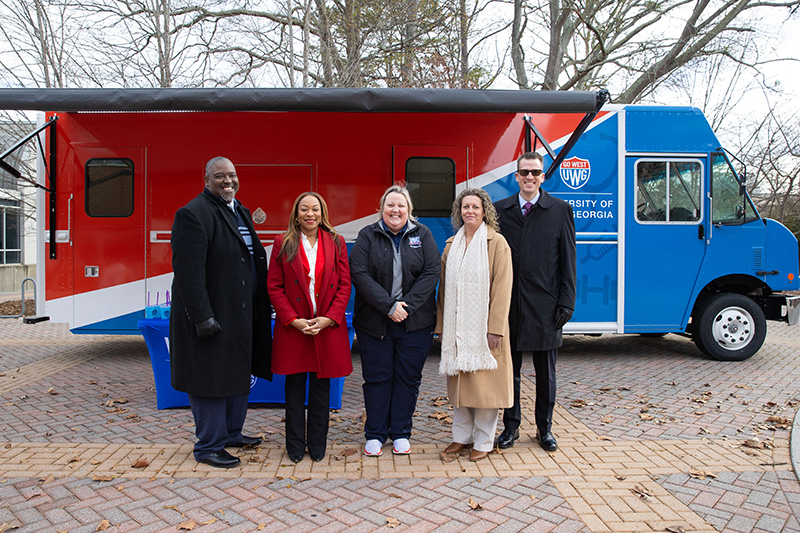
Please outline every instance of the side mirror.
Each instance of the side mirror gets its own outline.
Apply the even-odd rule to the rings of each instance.
[[[745,214],[745,210],[743,205],[737,205],[735,211],[735,217],[737,220],[742,218]]]

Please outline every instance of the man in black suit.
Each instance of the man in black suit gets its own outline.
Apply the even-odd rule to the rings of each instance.
[[[514,406],[503,411],[504,430],[498,438],[498,447],[511,448],[518,437],[521,420],[520,393],[520,373],[523,355],[527,353],[532,355],[536,377],[535,418],[541,447],[548,451],[556,451],[557,444],[551,430],[556,391],[556,362],[558,350],[562,343],[561,329],[571,317],[575,306],[576,266],[576,249],[573,213],[570,205],[540,189],[544,179],[542,156],[535,152],[527,152],[518,157],[516,178],[520,192],[495,204],[502,233],[511,247],[514,276],[509,320],[514,378]]]
[[[251,374],[270,379],[271,331],[271,313],[266,287],[266,253],[255,232],[250,213],[234,198],[240,184],[234,165],[227,158],[215,157],[206,164],[204,191],[176,213],[171,236],[173,259],[172,311],[170,315],[170,352],[172,387],[188,393],[198,440],[193,449],[197,461],[225,469],[237,465],[241,460],[226,451],[225,447],[255,446],[261,443],[261,438],[244,436],[241,431],[246,417]]]

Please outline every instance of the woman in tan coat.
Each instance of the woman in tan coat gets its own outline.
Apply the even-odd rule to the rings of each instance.
[[[496,213],[488,194],[481,189],[471,188],[460,193],[453,204],[452,219],[456,235],[448,240],[442,258],[442,270],[438,297],[436,333],[440,335],[442,342],[440,373],[447,376],[449,401],[454,405],[453,426],[453,442],[444,451],[450,454],[458,454],[466,448],[473,447],[469,457],[471,461],[482,460],[493,449],[499,409],[513,405],[513,383],[508,320],[513,275],[510,248],[498,229]]]

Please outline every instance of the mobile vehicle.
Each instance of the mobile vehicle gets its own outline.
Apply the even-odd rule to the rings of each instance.
[[[800,298],[783,293],[799,289],[798,241],[787,228],[758,214],[741,180],[702,113],[694,108],[605,104],[606,93],[384,89],[282,89],[0,90],[0,108],[47,110],[41,130],[45,135],[39,210],[41,255],[37,263],[40,288],[37,312],[68,323],[74,333],[134,333],[146,306],[167,302],[171,281],[170,229],[175,211],[200,192],[205,160],[220,154],[234,161],[242,183],[238,197],[251,209],[259,237],[267,245],[284,229],[293,200],[301,191],[316,190],[327,199],[332,221],[350,243],[360,228],[376,219],[379,195],[393,182],[404,182],[412,194],[416,215],[433,230],[441,248],[450,234],[449,217],[453,197],[465,186],[483,187],[496,200],[516,193],[516,157],[529,148],[543,152],[548,176],[543,188],[573,205],[577,235],[577,306],[565,333],[687,333],[707,355],[720,360],[742,360],[754,354],[764,342],[767,320],[799,321]]]

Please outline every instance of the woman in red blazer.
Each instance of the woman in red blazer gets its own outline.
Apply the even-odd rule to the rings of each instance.
[[[308,192],[300,195],[294,202],[287,231],[274,241],[267,279],[267,287],[276,316],[273,338],[272,373],[285,375],[285,413],[286,447],[290,459],[295,462],[302,460],[306,447],[312,460],[319,461],[325,456],[329,418],[330,379],[349,375],[353,371],[345,311],[350,296],[351,284],[346,245],[330,223],[326,203],[318,193]],[[307,428],[304,413],[307,377],[309,381]]]

